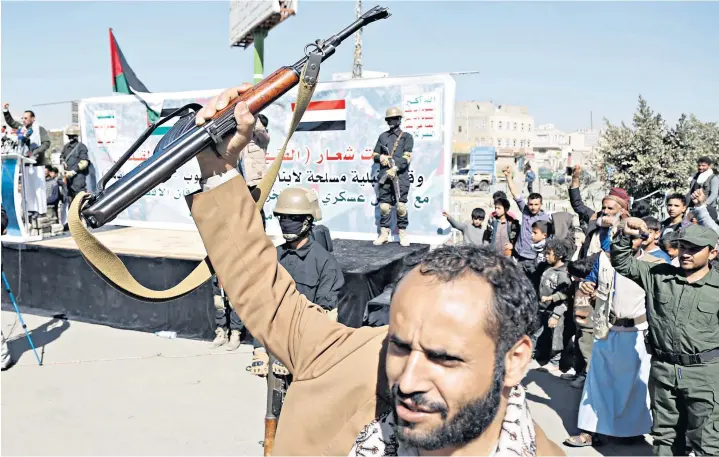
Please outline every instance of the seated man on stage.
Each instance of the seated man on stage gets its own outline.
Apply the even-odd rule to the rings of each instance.
[[[218,146],[219,155],[209,148],[198,155],[204,190],[186,198],[215,271],[225,287],[231,303],[250,332],[288,368],[294,379],[287,392],[274,441],[273,455],[362,455],[367,447],[375,447],[378,455],[415,455],[422,453],[481,455],[563,455],[562,449],[552,443],[532,420],[521,382],[527,372],[533,350],[529,336],[536,330],[537,297],[528,278],[514,262],[481,248],[470,246],[445,246],[435,249],[402,279],[393,294],[389,327],[353,329],[328,319],[325,311],[302,294],[302,280],[295,281],[277,258],[277,251],[264,232],[256,205],[236,167],[240,149],[250,140],[254,118],[243,101],[234,110],[237,126],[236,133]],[[201,125],[252,86],[246,85],[224,91],[198,113],[196,124]],[[301,234],[295,218],[284,218],[287,233]]]
[[[295,282],[297,290],[309,300],[321,307],[333,320],[337,320],[338,294],[344,283],[344,278],[339,264],[333,255],[328,252],[317,242],[312,241],[311,236],[313,222],[317,209],[311,200],[311,195],[317,195],[297,186],[283,189],[278,198],[274,213],[279,220],[285,243],[277,247],[277,260],[287,271]],[[249,371],[259,376],[266,376],[268,371],[269,355],[255,338],[253,360]],[[278,362],[273,368],[276,375],[288,375],[288,370]]]

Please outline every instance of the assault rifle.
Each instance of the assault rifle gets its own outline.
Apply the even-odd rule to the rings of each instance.
[[[210,121],[199,127],[195,125],[196,112],[202,107],[198,104],[192,103],[181,107],[148,128],[99,181],[97,190],[82,207],[81,214],[90,227],[98,228],[106,224],[156,186],[170,179],[176,170],[207,148],[214,147],[236,131],[236,122],[234,116],[235,106],[241,101],[246,102],[250,112],[256,115],[299,83],[304,68],[304,82],[313,86],[317,81],[321,63],[334,54],[338,45],[366,25],[389,16],[388,8],[375,6],[343,30],[325,40],[319,40],[305,46],[305,56],[293,65],[282,67],[254,86],[216,114]],[[152,133],[156,129],[176,117],[180,118],[157,145],[151,157],[108,186],[109,182]]]
[[[97,190],[93,194],[80,193],[73,201],[68,221],[72,235],[85,259],[95,271],[117,290],[136,299],[151,302],[166,301],[186,295],[207,281],[212,275],[207,262],[203,262],[179,284],[171,289],[160,291],[149,289],[137,282],[118,257],[93,236],[84,225],[96,229],[108,223],[155,187],[170,179],[180,167],[208,148],[213,148],[235,132],[237,126],[234,116],[234,110],[238,102],[245,102],[250,112],[256,115],[294,87],[300,84],[294,113],[288,136],[265,177],[252,193],[259,211],[263,206],[278,175],[285,149],[310,100],[318,79],[321,63],[334,54],[337,46],[365,26],[390,16],[387,8],[375,6],[343,30],[325,40],[318,40],[305,46],[305,56],[293,65],[282,67],[241,95],[202,126],[195,126],[196,113],[203,107],[194,103],[183,106],[150,126],[104,175],[98,182]],[[265,422],[265,455],[271,455],[277,423],[288,380],[276,377],[273,372],[273,356],[268,371],[267,416]],[[179,116],[177,121],[156,146],[152,156],[121,177],[115,178],[123,166],[158,127]]]

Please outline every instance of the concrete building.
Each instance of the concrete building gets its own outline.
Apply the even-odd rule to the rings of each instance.
[[[586,129],[573,132],[569,134],[569,145],[571,149],[571,165],[580,165],[584,168],[591,168],[597,151],[599,147],[599,143],[602,132],[600,131]]]
[[[532,152],[534,120],[526,106],[506,105],[496,105],[491,101],[462,101],[455,104],[453,143],[453,169],[465,168],[468,164],[470,148],[477,146],[496,146],[498,157],[513,158],[522,157]]]
[[[527,157],[535,168],[545,167],[551,170],[557,170],[565,166],[571,150],[569,143],[569,134],[559,129],[553,124],[544,124],[536,127],[534,134],[534,140],[532,145],[533,153]]]

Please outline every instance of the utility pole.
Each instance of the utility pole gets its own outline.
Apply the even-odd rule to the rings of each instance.
[[[362,28],[355,33],[355,44],[352,77],[354,79],[362,77],[362,38],[361,40]],[[356,17],[359,18],[362,14],[362,0],[356,0]]]
[[[267,30],[259,29],[253,30],[254,52],[254,83],[256,84],[264,79],[264,40],[267,35]]]

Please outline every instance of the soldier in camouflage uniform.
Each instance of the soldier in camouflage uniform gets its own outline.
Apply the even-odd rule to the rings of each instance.
[[[649,324],[648,340],[652,357],[649,387],[653,420],[653,451],[655,455],[719,455],[719,273],[708,264],[717,257],[717,233],[705,227],[692,225],[678,231],[678,237],[680,268],[669,264],[651,264],[634,258],[631,247],[633,238],[650,231],[641,219],[632,218],[627,220],[623,233],[614,242],[611,253],[613,265],[617,272],[633,280],[645,289]]]

